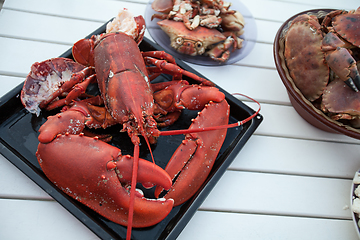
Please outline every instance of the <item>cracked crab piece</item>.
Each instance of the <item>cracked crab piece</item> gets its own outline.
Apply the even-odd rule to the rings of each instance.
[[[221,16],[222,20],[221,25],[224,31],[229,31],[234,32],[236,36],[240,36],[245,33],[244,32],[245,22],[243,15],[239,12],[237,11],[236,10],[234,14],[222,14]]]

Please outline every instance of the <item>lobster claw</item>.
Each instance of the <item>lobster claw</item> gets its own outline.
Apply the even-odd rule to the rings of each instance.
[[[127,226],[130,195],[128,191],[122,185],[131,182],[131,171],[133,162],[133,158],[127,155],[123,157],[119,149],[94,138],[90,138],[82,135],[74,135],[66,134],[64,135],[59,135],[50,143],[40,143],[36,155],[40,165],[46,176],[58,187],[68,195],[84,204],[106,218],[116,223]],[[142,193],[137,193],[135,197],[133,221],[133,227],[146,227],[151,226],[161,221],[168,215],[172,208],[174,201],[171,199],[148,199],[144,197]],[[138,176],[138,182],[142,183],[145,187],[149,187],[153,185],[159,185],[166,189],[170,188],[172,183],[168,174],[162,169],[156,165],[143,159],[139,159]]]
[[[209,131],[187,134],[181,145],[178,148],[168,163],[165,169],[174,180],[173,184],[169,191],[165,193],[165,199],[174,199],[174,206],[178,206],[191,198],[201,187],[210,173],[222,145],[225,139],[227,130],[225,129]],[[198,116],[193,122],[189,129],[196,129],[200,128],[225,125],[228,124],[230,111],[229,106],[225,99],[219,103],[211,102],[206,105],[204,109],[200,112]],[[155,190],[155,196],[158,197],[164,189],[160,186],[157,186]],[[214,119],[213,116],[220,116]]]

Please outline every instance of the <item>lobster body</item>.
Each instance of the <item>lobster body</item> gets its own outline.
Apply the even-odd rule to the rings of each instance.
[[[125,123],[132,121],[136,125],[136,129],[132,129],[128,131],[135,131],[135,134],[146,134],[143,128],[145,121],[153,122],[153,127],[157,127],[152,117],[154,110],[153,97],[152,92],[147,74],[146,66],[144,62],[140,51],[135,41],[130,37],[123,33],[119,32],[106,35],[96,46],[94,50],[94,58],[95,68],[97,76],[99,88],[106,107],[113,118],[120,123]],[[129,136],[135,141],[139,143],[137,138],[129,132]],[[152,131],[146,131],[147,134]]]

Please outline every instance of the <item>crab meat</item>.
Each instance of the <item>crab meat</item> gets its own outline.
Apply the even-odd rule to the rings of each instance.
[[[225,14],[221,15],[222,22],[221,25],[224,31],[229,31],[234,32],[236,36],[240,36],[245,33],[244,32],[245,21],[243,16],[240,12],[236,11],[232,14]]]
[[[118,14],[112,21],[107,24],[106,29],[106,33],[117,32],[123,32],[137,41],[138,38],[143,36],[146,28],[144,23],[141,23],[143,22],[139,20],[139,17],[134,17],[134,15],[129,11],[125,8],[122,10],[120,10]]]
[[[81,71],[84,67],[84,66],[69,59],[63,58],[54,58],[41,62],[37,62],[32,65],[31,70],[26,79],[23,88],[21,92],[21,100],[26,109],[30,112],[39,116],[40,110],[39,106],[41,102],[45,101],[57,90],[66,82],[70,80],[72,74]]]

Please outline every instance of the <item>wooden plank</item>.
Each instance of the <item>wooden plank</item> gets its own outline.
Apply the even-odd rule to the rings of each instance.
[[[190,66],[203,75],[231,94],[240,93],[247,95],[261,102],[279,104],[286,105],[290,105],[290,101],[277,71],[273,69],[269,69],[235,65],[231,65],[221,66],[221,72],[218,67],[210,66],[204,66],[188,63]]]
[[[82,20],[57,17],[17,11],[3,9],[0,14],[0,21],[5,22],[12,20],[12,24],[2,24],[0,27],[0,32],[1,36],[14,38],[35,40],[36,41],[52,42],[64,45],[71,45],[82,38],[83,38],[101,26],[104,23],[86,21]],[[27,19],[27,21],[23,21],[23,19]],[[41,23],[40,28],[38,23]]]
[[[12,24],[5,24],[0,27],[0,33],[2,36],[6,36],[18,38],[27,38],[44,41],[55,42],[61,41],[62,44],[73,44],[74,42],[90,33],[111,18],[111,16],[105,20],[105,16],[103,21],[88,21],[80,19],[70,18],[65,18],[57,16],[51,16],[29,12],[26,12],[4,8],[0,14],[0,20],[5,19],[2,21],[11,21],[7,19],[12,19]],[[276,33],[281,24],[276,22],[271,22],[260,20],[255,20],[257,29],[257,42],[272,44]],[[22,21],[25,17],[29,21]],[[38,25],[40,21],[42,23],[40,28]],[[69,26],[73,26],[70,29]]]
[[[198,211],[190,221],[178,238],[179,240],[192,239],[251,239],[255,240],[270,239],[292,239],[296,240],[309,239],[345,239],[353,240],[358,239],[351,220],[341,220],[310,218],[298,218],[279,216],[248,214],[241,214]],[[9,239],[10,236],[14,239],[29,239],[29,237],[41,240],[46,239],[60,240],[65,239],[94,240],[99,238],[68,213],[56,202],[25,201],[17,200],[8,200],[0,199],[1,204],[0,213],[5,217],[1,218],[0,223],[2,230],[0,233],[0,239]]]
[[[11,9],[20,11],[38,13],[53,16],[59,16],[67,18],[81,19],[89,21],[105,22],[112,18],[117,14],[120,9],[126,8],[130,10],[133,14],[137,15],[144,14],[146,5],[145,4],[130,2],[121,1],[101,0],[79,0],[75,1],[69,0],[65,0],[58,2],[57,1],[51,4],[50,4],[45,0],[35,0],[31,1],[21,0],[11,0],[13,1],[8,1],[3,5],[3,9]]]
[[[13,9],[68,17],[75,18],[79,18],[88,20],[105,21],[112,17],[121,8],[125,7],[132,11],[135,14],[144,14],[148,0],[142,0],[136,1],[141,4],[119,1],[107,1],[105,2],[97,0],[87,1],[83,0],[74,2],[70,0],[65,0],[61,3],[57,3],[57,5],[49,5],[43,0],[34,0],[30,2],[23,0],[12,0],[4,3],[3,9]],[[334,0],[330,2],[315,2],[308,0],[305,3],[297,1],[292,2],[278,1],[273,1],[259,0],[257,1],[247,0],[240,1],[248,8],[253,15],[254,18],[259,19],[282,22],[284,21],[298,12],[316,8],[330,8],[339,7],[340,3],[338,3]],[[354,9],[358,7],[358,3],[355,1],[348,0],[341,2],[341,5],[348,9]],[[75,11],[80,9],[84,11]]]
[[[286,240],[290,239],[294,240],[315,239],[319,240],[340,239],[354,240],[358,239],[354,225],[351,220],[337,220],[327,219],[291,217],[248,214],[223,213],[198,211],[190,221],[177,239],[179,240],[196,239],[245,239],[258,240],[269,239]]]
[[[350,209],[343,209],[350,204],[349,192],[352,181],[343,179],[298,176],[279,174],[274,174],[251,172],[235,171],[227,170],[200,208],[204,210],[246,213],[298,216],[308,216],[328,218],[335,218],[350,219]],[[6,169],[0,179],[3,186],[0,193],[0,198],[29,199],[37,199],[50,200],[51,198],[12,165],[4,160],[0,162],[2,169]],[[264,159],[264,161],[269,161],[269,159]],[[218,200],[221,195],[221,201]]]
[[[0,156],[0,169],[2,169],[2,173],[0,176],[1,187],[0,190],[0,198],[15,199],[29,199],[50,200],[54,200],[47,193],[23,173],[19,170],[10,162],[1,155]]]
[[[0,26],[0,36],[41,41],[57,43],[71,46],[73,43],[89,34],[102,25],[101,23],[95,22],[90,22],[82,20],[47,16],[38,14],[14,11],[4,9],[0,15],[0,21],[8,22],[15,17],[20,20],[15,22],[11,25],[6,25]],[[236,63],[240,65],[262,67],[275,69],[275,65],[273,59],[273,48],[271,44],[256,43],[254,49],[244,58]],[[43,26],[39,29],[37,23],[39,22],[43,22]],[[25,18],[30,20],[27,21],[20,21]],[[269,38],[266,42],[270,42]],[[73,26],[70,28],[67,26]]]
[[[360,168],[359,155],[360,149],[360,145],[350,144],[342,144],[330,142],[316,141],[287,138],[253,135],[249,140],[234,160],[229,169],[234,170],[258,172],[277,173],[308,176],[315,176],[337,178],[352,179],[356,170]]]
[[[295,2],[275,1],[260,0],[256,1],[248,0],[240,0],[250,11],[253,15],[253,17],[257,19],[261,19],[271,21],[283,22],[292,16],[298,13],[303,11],[307,11],[312,9],[327,8],[334,8],[339,5],[333,2],[323,1],[311,1],[313,2],[308,1],[304,3],[299,1]],[[352,9],[357,8],[359,4],[355,1],[347,0],[346,8]]]
[[[349,10],[352,9],[356,9],[356,1],[350,0],[341,1],[335,0],[327,0],[326,3],[327,6],[338,9],[345,9]],[[280,1],[292,3],[303,4],[313,5],[315,9],[315,7],[319,7],[323,6],[324,3],[320,1],[306,0],[300,0],[302,1],[296,0],[278,0]]]
[[[352,143],[359,144],[359,140],[340,134],[330,133],[316,128],[303,119],[295,110],[292,106],[286,106],[261,103],[262,108],[260,113],[264,116],[264,120],[256,131],[256,134],[269,136],[273,136],[291,138],[295,138],[313,140],[329,141],[333,142],[344,143]],[[257,104],[250,102],[245,103],[254,109],[258,108]]]
[[[8,91],[14,88],[20,84],[24,81],[24,78],[18,77],[4,76],[0,75],[0,85],[2,86],[0,89],[0,97],[4,96]]]
[[[214,211],[244,213],[258,214],[277,215],[300,217],[312,217],[342,219],[351,219],[351,211],[348,207],[350,204],[350,191],[352,180],[334,179],[330,178],[310,177],[276,174],[270,174],[258,172],[249,172],[233,171],[227,170],[199,209],[210,211]]]
[[[0,235],[0,239],[33,239],[44,240],[48,239],[59,240],[67,239],[88,240],[95,240],[99,238],[68,212],[59,204],[57,202],[51,201],[12,200],[6,199],[0,199],[1,206],[0,211],[1,216],[0,223],[1,228]]]
[[[7,75],[22,77],[26,77],[30,70],[31,65],[35,62],[39,62],[51,58],[56,57],[68,50],[70,46],[57,44],[34,41],[16,39],[0,37],[0,51],[2,55],[7,57],[0,58],[0,74]]]

